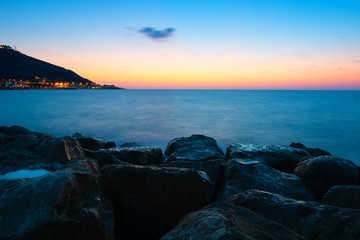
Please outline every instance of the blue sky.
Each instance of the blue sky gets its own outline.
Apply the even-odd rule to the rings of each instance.
[[[300,80],[292,77],[309,70],[309,74],[303,76],[319,82],[320,87],[326,83],[327,78],[335,89],[346,78],[348,88],[360,86],[360,73],[357,69],[360,65],[356,64],[360,57],[360,1],[324,1],[320,0],[282,1],[249,0],[244,1],[68,1],[19,1],[15,0],[2,3],[2,13],[0,17],[2,24],[0,43],[15,46],[24,53],[69,68],[94,81],[119,85],[152,87],[152,81],[157,88],[162,80],[170,79],[181,87],[198,80],[196,87],[201,87],[204,82],[214,82],[214,87],[222,85],[214,81],[223,75],[228,88],[252,87],[249,83],[254,82],[254,87],[264,84],[269,87],[277,79],[283,79],[273,86],[279,86],[287,81],[289,85],[301,87]],[[169,37],[152,39],[138,31],[146,27],[161,31],[170,28],[175,29]]]

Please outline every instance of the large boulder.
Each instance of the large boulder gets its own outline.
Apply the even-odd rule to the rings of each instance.
[[[85,157],[81,147],[77,140],[67,137],[57,138],[51,135],[34,132],[32,132],[22,127],[15,126],[11,127],[0,127],[0,132],[2,136],[0,147],[0,173],[31,167],[35,165],[44,164],[50,166],[51,164],[58,165],[58,163],[66,163],[73,159],[84,159]],[[40,165],[35,168],[41,167]]]
[[[295,170],[295,174],[300,177],[307,187],[311,189],[317,200],[320,201],[325,193],[329,190],[330,187],[337,185],[356,185],[359,177],[359,173],[356,165],[350,161],[341,158],[330,156],[321,156],[309,159],[303,161],[298,164]]]
[[[0,211],[1,215],[0,220],[0,239],[28,240],[37,239],[41,240],[50,239],[58,240],[77,239],[105,239],[105,233],[102,212],[102,206],[100,198],[100,188],[99,184],[100,172],[95,161],[91,160],[79,160],[72,164],[67,168],[60,170],[33,179],[0,180]]]
[[[115,239],[158,239],[179,221],[184,216],[190,212],[201,208],[210,202],[208,198],[209,194],[210,183],[205,172],[199,172],[192,169],[171,168],[165,167],[162,168],[156,167],[133,165],[106,165],[102,170],[104,193],[113,203],[115,216],[114,223]]]
[[[360,211],[351,209],[340,208],[314,202],[299,201],[279,195],[267,192],[256,190],[251,190],[235,196],[230,202],[238,206],[245,207],[263,216],[279,223],[283,225],[289,229],[302,235],[308,239],[319,240],[360,239]]]
[[[263,145],[245,144],[238,143],[234,144],[231,144],[227,147],[226,154],[227,159],[235,158],[242,159],[250,159],[262,162],[267,165],[280,171],[288,173],[293,173],[294,169],[301,159],[310,157],[309,153],[305,150],[287,146],[275,145]]]
[[[313,157],[321,156],[326,155],[331,156],[331,152],[330,154],[329,152],[319,148],[311,148],[307,147],[301,143],[295,143],[293,142],[288,146],[292,147],[302,149],[306,151]]]
[[[129,163],[121,161],[114,156],[109,153],[100,151],[93,151],[85,149],[84,148],[84,153],[86,158],[88,158],[95,159],[97,162],[100,168],[108,164],[114,164],[116,165],[127,164],[125,163],[130,164],[132,163]]]
[[[88,135],[76,132],[72,137],[77,140],[80,144],[82,148],[90,150],[98,150],[105,147],[105,143],[106,144],[104,140],[96,138],[94,138]]]
[[[360,186],[352,185],[343,186],[335,186],[331,187],[325,195],[322,200],[322,204],[323,203],[339,207],[348,208],[360,209]]]
[[[205,172],[208,176],[211,182],[211,188],[209,194],[211,201],[215,199],[217,197],[219,189],[222,187],[223,183],[225,164],[226,166],[226,161],[223,159],[213,159],[204,162],[192,161],[173,161],[168,163],[160,164],[162,165],[157,165],[155,166],[164,167],[165,167],[187,168]]]
[[[224,159],[224,154],[218,146],[216,141],[212,138],[202,135],[193,135],[189,137],[176,138],[170,141],[167,146],[165,152],[167,162],[176,161],[206,161],[212,159]]]
[[[225,170],[225,186],[219,197],[219,200],[228,200],[234,195],[238,194],[251,189],[255,189],[267,191],[279,194],[289,197],[301,200],[313,200],[314,198],[310,190],[306,188],[300,179],[296,175],[284,173],[270,167],[258,161],[253,161],[238,159],[232,159],[227,162]]]
[[[114,156],[118,159],[122,161],[140,165],[159,164],[164,162],[164,157],[161,148],[157,147],[154,147],[145,146],[141,147],[118,147],[106,149],[101,149],[98,151],[110,154]]]
[[[305,240],[305,238],[287,229],[283,226],[259,215],[245,208],[236,206],[227,202],[221,202],[212,204],[198,211],[191,213],[184,218],[169,232],[160,239],[163,240],[181,240],[185,239],[208,240],[287,240],[292,239]]]

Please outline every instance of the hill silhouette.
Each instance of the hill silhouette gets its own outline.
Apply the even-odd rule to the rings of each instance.
[[[57,66],[35,58],[28,56],[5,45],[1,45],[0,52],[0,80],[4,79],[5,80],[11,79],[27,81],[34,82],[40,82],[44,81],[53,83],[56,82],[60,82],[80,84],[94,84],[93,82],[80,76],[74,72],[70,70]]]

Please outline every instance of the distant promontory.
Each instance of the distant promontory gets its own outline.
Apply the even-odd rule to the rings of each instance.
[[[113,85],[101,85],[82,77],[72,71],[40,60],[26,55],[7,45],[0,45],[0,89],[124,89],[116,87]]]

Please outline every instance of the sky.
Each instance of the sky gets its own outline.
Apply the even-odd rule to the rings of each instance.
[[[100,84],[110,84],[131,89],[258,89],[360,89],[360,0],[286,0],[239,0],[233,1],[191,0],[127,0],[109,1],[105,0],[47,1],[12,0],[2,2],[0,18],[2,25],[0,29],[0,44],[15,46],[22,53],[72,70],[86,78]]]

